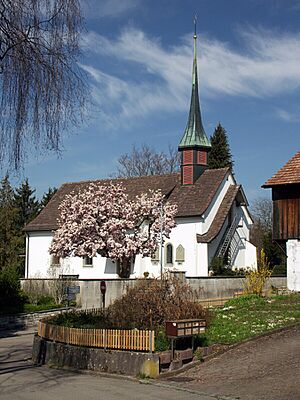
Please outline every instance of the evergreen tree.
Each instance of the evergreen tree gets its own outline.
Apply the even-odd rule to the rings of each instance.
[[[34,194],[36,190],[31,188],[28,182],[28,179],[26,178],[19,188],[16,189],[15,194],[15,205],[18,210],[18,214],[17,229],[22,230],[26,224],[35,218],[38,213],[39,209],[39,203],[36,198]]]
[[[220,168],[229,167],[232,172],[233,166],[233,162],[226,131],[219,123],[210,139],[211,141],[211,150],[209,154],[208,160],[208,164],[209,168],[213,169]]]
[[[48,191],[44,193],[44,194],[40,202],[40,210],[41,210],[46,206],[53,196],[57,191],[57,188],[53,187],[49,187]]]
[[[18,210],[13,199],[15,195],[10,183],[8,175],[6,175],[1,182],[0,189],[0,269],[6,267],[21,268],[23,261],[20,256],[24,250],[22,233],[17,228],[18,214]]]

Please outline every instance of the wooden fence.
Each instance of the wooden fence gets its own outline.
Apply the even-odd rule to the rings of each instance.
[[[154,338],[155,340],[154,331],[144,330],[130,330],[108,329],[90,329],[72,328],[50,324],[45,320],[38,321],[38,334],[39,336],[52,341],[75,345],[108,349],[144,351],[154,352],[155,349]]]

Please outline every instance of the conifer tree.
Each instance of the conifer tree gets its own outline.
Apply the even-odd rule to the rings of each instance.
[[[40,202],[40,210],[41,210],[46,206],[53,196],[57,191],[57,188],[53,187],[49,187],[48,191],[44,193],[44,194]]]
[[[27,177],[18,189],[16,187],[15,196],[15,205],[18,210],[18,214],[17,229],[22,230],[25,225],[35,218],[39,210],[39,203],[36,198],[34,194],[36,189],[32,189],[29,184]]]
[[[226,131],[219,123],[210,139],[211,141],[211,150],[209,154],[208,161],[208,165],[210,169],[229,167],[232,172],[233,166],[233,162]]]
[[[21,232],[17,229],[18,211],[14,201],[14,191],[10,183],[8,175],[6,175],[1,182],[0,187],[0,269],[6,267],[21,268],[22,262],[20,255],[23,249],[23,238]]]

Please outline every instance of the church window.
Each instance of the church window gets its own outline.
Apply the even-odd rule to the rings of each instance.
[[[83,266],[86,267],[92,267],[93,265],[93,258],[86,256],[84,257],[83,258]]]
[[[168,243],[170,244],[167,244],[166,249],[166,260],[167,264],[172,264],[173,262],[173,248],[172,244]]]
[[[152,255],[151,260],[154,262],[158,262],[159,260],[159,249],[160,251],[159,247],[157,247],[155,253]]]

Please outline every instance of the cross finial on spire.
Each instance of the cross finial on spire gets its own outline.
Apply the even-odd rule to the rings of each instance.
[[[196,28],[197,24],[197,14],[195,14],[194,17],[194,37],[196,40],[197,36]]]

